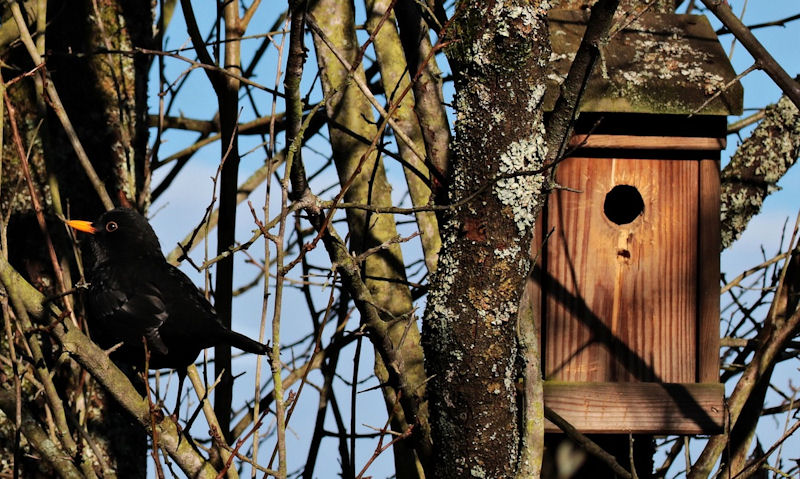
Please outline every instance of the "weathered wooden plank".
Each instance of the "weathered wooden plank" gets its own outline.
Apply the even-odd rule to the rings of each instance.
[[[701,260],[698,264],[698,360],[697,381],[705,383],[719,382],[720,314],[720,285],[719,281],[721,232],[720,217],[720,171],[718,159],[700,160],[699,173],[699,193],[698,216],[701,227],[698,234],[698,253]]]
[[[556,412],[583,433],[702,434],[713,434],[722,430],[723,420],[723,403],[724,387],[720,384],[603,383],[567,383],[546,381],[544,385],[545,405]],[[555,425],[547,421],[545,426],[546,432],[560,432]]]
[[[546,247],[546,271],[543,277],[545,379],[576,382],[597,381],[656,381],[686,383],[696,381],[697,249],[698,162],[636,159],[569,158],[559,166],[557,182],[584,192],[557,191],[550,196],[546,229],[556,228]],[[607,217],[603,206],[608,192],[618,185],[630,185],[638,191],[643,202],[644,211],[629,224],[615,224]]]
[[[573,148],[624,149],[671,150],[718,151],[725,148],[727,138],[672,136],[643,136],[596,134],[576,134],[570,139],[569,146]]]

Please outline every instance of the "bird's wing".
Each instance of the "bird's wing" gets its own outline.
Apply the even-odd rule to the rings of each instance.
[[[205,347],[221,344],[228,344],[244,351],[256,354],[267,354],[267,346],[233,331],[222,323],[214,308],[200,291],[183,272],[172,266],[168,266],[166,273],[163,277],[170,277],[170,283],[175,288],[168,297],[175,298],[174,314],[170,315],[169,328],[173,330],[179,328],[183,336],[190,334],[195,344]]]
[[[147,338],[149,346],[159,353],[166,354],[168,349],[158,334],[158,330],[167,318],[168,314],[165,303],[157,285],[143,278],[138,279],[126,287],[107,287],[98,289],[92,296],[92,308],[94,317],[102,322],[105,328],[114,328],[123,331],[138,332]],[[131,334],[121,334],[122,337],[129,337]]]

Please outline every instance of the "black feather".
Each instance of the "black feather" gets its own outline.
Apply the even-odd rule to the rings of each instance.
[[[90,265],[87,275],[90,285],[87,297],[90,333],[99,345],[106,348],[122,343],[111,357],[133,365],[143,365],[145,357],[143,337],[149,351],[149,368],[173,368],[182,371],[195,361],[202,349],[222,344],[227,344],[253,354],[268,354],[267,346],[229,329],[222,324],[215,310],[185,274],[166,262],[155,234],[145,218],[132,209],[118,208],[105,213],[91,225],[95,232],[89,236]]]

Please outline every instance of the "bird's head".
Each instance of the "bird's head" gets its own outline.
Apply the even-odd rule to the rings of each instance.
[[[134,210],[127,208],[117,208],[103,213],[96,221],[72,220],[66,222],[73,229],[85,232],[91,235],[89,242],[96,265],[110,259],[155,256],[163,257],[157,237],[147,220],[140,214]]]

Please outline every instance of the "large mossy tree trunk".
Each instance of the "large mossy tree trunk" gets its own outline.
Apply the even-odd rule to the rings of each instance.
[[[15,122],[23,148],[27,151],[35,193],[47,219],[47,234],[52,238],[67,289],[80,279],[70,240],[57,215],[94,219],[104,208],[78,160],[62,125],[51,107],[54,102],[43,93],[47,82],[52,82],[81,143],[106,189],[116,203],[144,209],[149,201],[148,190],[146,102],[149,59],[140,55],[110,53],[151,46],[153,18],[149,1],[102,2],[84,1],[74,2],[38,2],[36,14],[28,16],[28,26],[46,65],[38,74],[24,76],[6,90],[14,111],[14,119],[4,110],[0,205],[7,241],[2,252],[20,273],[47,295],[61,293],[41,229],[34,215],[34,207],[10,123]],[[69,420],[70,432],[81,456],[71,458],[89,476],[89,469],[115,471],[116,477],[145,477],[147,441],[143,429],[118,407],[115,401],[71,360],[57,361],[58,352],[47,335],[30,335],[27,341],[40,341]],[[5,83],[34,69],[30,54],[19,41],[2,47],[3,79]],[[48,476],[46,451],[31,450],[32,455],[46,460],[25,460],[26,455],[17,455],[23,477],[34,477],[38,470]],[[35,387],[23,394],[23,406],[34,413],[45,414]],[[0,441],[0,463],[13,464],[18,441]],[[61,308],[75,307],[77,321],[82,322],[79,300],[58,300]],[[98,458],[77,429],[84,429],[102,458]],[[7,358],[8,337],[4,334],[0,347]],[[14,383],[4,372],[3,389]],[[9,309],[5,318],[13,319]]]
[[[516,331],[518,307],[530,263],[528,253],[535,219],[540,207],[543,188],[542,166],[546,151],[541,105],[550,50],[546,17],[548,2],[502,0],[491,2],[460,2],[456,7],[452,29],[446,36],[455,40],[447,54],[454,71],[457,119],[453,144],[449,200],[454,205],[442,228],[442,247],[437,271],[431,284],[425,315],[423,335],[434,445],[440,451],[433,477],[514,477],[519,467],[521,433],[518,412],[517,382],[520,375]]]

